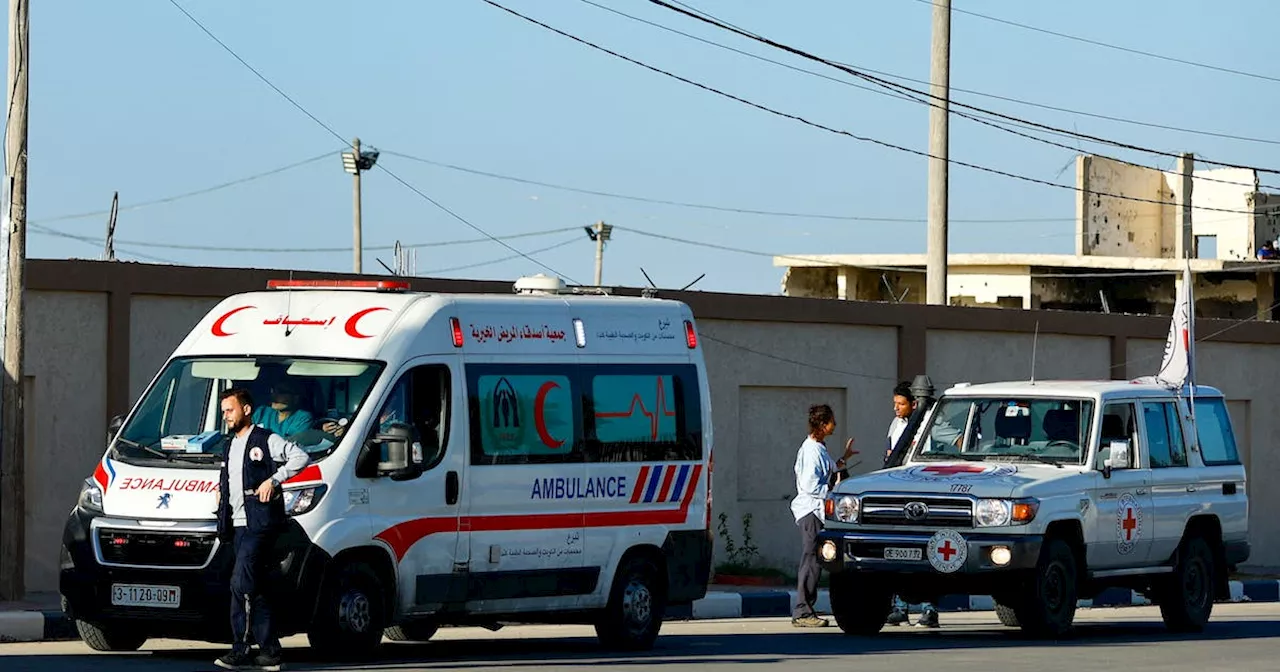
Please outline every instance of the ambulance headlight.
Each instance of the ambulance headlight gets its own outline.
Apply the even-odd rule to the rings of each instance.
[[[78,499],[78,507],[87,512],[96,513],[103,513],[103,494],[101,489],[97,482],[96,483],[92,478],[84,480]]]
[[[285,490],[283,494],[285,511],[287,515],[294,516],[304,514],[315,508],[327,490],[327,485],[319,485],[311,487]]]
[[[1009,525],[1012,515],[1012,506],[1010,500],[998,499],[979,499],[976,504],[974,511],[974,518],[977,527],[1000,527]]]

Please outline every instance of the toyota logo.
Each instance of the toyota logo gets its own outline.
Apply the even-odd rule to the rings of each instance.
[[[929,507],[923,502],[914,501],[904,505],[904,513],[909,520],[916,521],[921,521],[928,517],[929,513]]]

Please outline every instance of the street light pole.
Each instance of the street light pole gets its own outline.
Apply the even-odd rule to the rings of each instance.
[[[342,152],[344,170],[353,175],[353,267],[356,274],[362,274],[362,210],[361,173],[372,168],[376,163],[379,154],[379,150],[362,150],[359,138],[354,138],[352,143],[353,151]]]
[[[353,238],[354,274],[362,274],[362,214],[361,191],[361,172],[358,165],[353,175],[354,184],[353,201],[354,207]],[[355,138],[352,144],[354,152],[357,158],[360,154],[360,138]]]
[[[595,268],[595,278],[594,287],[602,287],[603,258],[605,242],[611,238],[612,225],[605,224],[603,221],[598,221],[593,227],[584,227],[589,238],[596,243]]]

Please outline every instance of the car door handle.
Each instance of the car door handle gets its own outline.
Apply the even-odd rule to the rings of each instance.
[[[1137,496],[1138,495],[1143,495],[1147,494],[1147,490],[1145,488],[1141,488],[1136,491]]]
[[[1195,486],[1193,485],[1189,485],[1185,488],[1187,492],[1192,493],[1196,492],[1199,489]]]
[[[460,483],[457,471],[449,471],[446,476],[446,485],[445,489],[446,501],[447,505],[454,505],[458,502],[460,491]]]

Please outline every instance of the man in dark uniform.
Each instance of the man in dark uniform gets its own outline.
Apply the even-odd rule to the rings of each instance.
[[[235,559],[231,582],[231,621],[234,643],[229,653],[215,661],[218,666],[227,669],[247,669],[280,670],[281,644],[272,629],[270,604],[264,590],[272,549],[286,519],[281,484],[301,472],[310,459],[300,447],[267,430],[252,424],[252,399],[247,389],[229,389],[220,396],[220,406],[230,439],[225,461],[221,469],[217,517],[219,539],[233,544]],[[250,648],[249,634],[260,647],[256,658]]]

